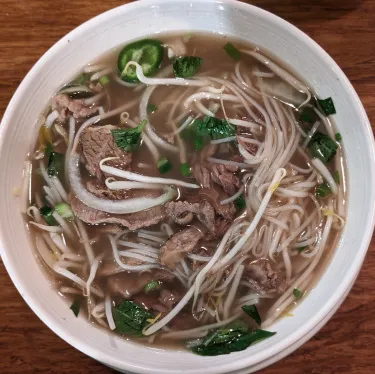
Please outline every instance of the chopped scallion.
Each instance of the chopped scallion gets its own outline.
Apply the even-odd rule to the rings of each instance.
[[[236,61],[237,61],[241,58],[241,54],[239,50],[231,43],[228,42],[224,47],[224,49],[228,55],[234,59]]]
[[[339,186],[340,184],[340,175],[338,171],[335,171],[335,173],[333,175],[335,181]]]
[[[335,136],[335,140],[339,142],[342,140],[342,137],[340,133],[336,133]]]
[[[246,206],[246,204],[245,200],[244,195],[242,195],[238,197],[234,202],[234,204],[236,208],[238,211],[242,211]]]
[[[160,161],[157,162],[157,166],[160,173],[163,174],[167,173],[168,172],[172,169],[172,165],[169,160],[165,157],[162,158],[158,160]]]
[[[302,253],[308,246],[301,246],[303,247],[298,247],[297,249],[298,253]]]
[[[302,111],[300,116],[300,120],[306,123],[309,123],[314,124],[317,119],[317,115],[314,110],[310,107],[304,107]]]
[[[328,184],[326,182],[317,186],[316,191],[316,196],[322,198],[323,198],[327,196],[331,193],[331,190]]]
[[[303,292],[298,289],[299,288],[294,288],[293,293],[293,294],[297,300],[302,298],[303,296]]]
[[[70,308],[73,312],[76,317],[78,317],[80,310],[81,301],[79,299],[75,299]]]
[[[105,75],[99,78],[99,83],[103,86],[107,85],[110,81],[110,80],[107,75]]]
[[[336,114],[336,110],[332,99],[330,96],[329,98],[321,100],[318,99],[318,102],[324,114],[327,116],[334,114]]]
[[[160,282],[156,280],[151,280],[151,281],[147,283],[148,284],[144,287],[144,291],[146,294],[160,289]]]
[[[64,168],[64,155],[52,151],[50,154],[48,161],[48,165],[47,169],[48,173],[49,176],[53,176],[58,175],[62,173]]]
[[[59,203],[55,205],[55,209],[58,214],[64,219],[69,221],[74,220],[74,214],[72,210],[70,205],[66,203]]]
[[[191,171],[190,166],[188,163],[182,163],[184,164],[180,164],[179,169],[182,176],[187,177],[191,175]]]
[[[40,213],[43,218],[46,222],[47,224],[52,226],[55,225],[55,220],[52,215],[54,211],[54,209],[53,209],[48,206],[44,206],[40,208]]]
[[[158,109],[156,105],[150,103],[150,104],[147,105],[147,113],[150,114],[154,113],[157,109]]]

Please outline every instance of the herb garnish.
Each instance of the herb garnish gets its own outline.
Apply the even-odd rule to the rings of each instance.
[[[335,141],[325,134],[318,131],[312,136],[310,143],[309,141],[308,148],[310,149],[312,157],[317,158],[326,163],[330,161],[336,154],[338,146]]]
[[[142,120],[137,127],[133,128],[124,128],[111,130],[112,135],[115,142],[118,148],[122,149],[129,152],[135,151],[139,146],[141,138],[141,134],[143,130],[147,123],[147,120]]]
[[[261,318],[255,305],[244,305],[243,307],[242,305],[242,310],[249,316],[259,325],[261,325]]]
[[[176,77],[184,78],[188,78],[193,76],[196,74],[200,67],[203,60],[202,58],[193,56],[181,56],[176,59],[173,63],[173,70]]]
[[[224,47],[224,49],[228,55],[234,59],[236,61],[237,61],[241,58],[241,54],[239,50],[231,43],[228,42]]]
[[[330,96],[329,98],[322,100],[318,99],[318,102],[323,112],[324,115],[325,113],[325,116],[330,116],[328,115],[336,114],[336,110],[332,99]]]

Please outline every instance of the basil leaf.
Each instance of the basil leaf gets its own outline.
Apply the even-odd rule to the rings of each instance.
[[[242,305],[242,310],[249,316],[259,325],[261,325],[261,318],[255,305],[244,305],[243,307]]]
[[[143,328],[147,325],[147,320],[153,318],[151,314],[133,302],[126,300],[114,308],[112,312],[114,320],[116,327],[116,332],[127,335],[134,336],[141,336]]]
[[[173,63],[173,70],[176,77],[184,78],[188,78],[193,76],[196,74],[200,67],[203,60],[202,58],[193,56],[181,56],[183,57],[178,57]]]

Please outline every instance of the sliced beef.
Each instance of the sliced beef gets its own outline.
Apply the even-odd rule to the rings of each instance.
[[[114,294],[118,295],[126,299],[130,299],[134,295],[142,291],[144,288],[153,278],[152,274],[148,272],[138,274],[134,274],[125,272],[108,277],[107,286],[110,292]]]
[[[195,214],[198,214],[199,210],[199,203],[190,203],[186,201],[179,201],[175,202],[169,202],[165,205],[166,211],[166,215],[171,218],[176,223],[180,225],[186,225],[192,222]]]
[[[89,180],[86,185],[87,190],[91,193],[96,196],[104,199],[115,200],[120,200],[125,199],[129,196],[128,195],[126,190],[112,190],[108,189],[104,183],[100,182],[97,180]]]
[[[117,147],[112,136],[111,130],[118,128],[109,124],[104,126],[92,126],[83,131],[80,138],[80,142],[84,158],[85,158],[87,170],[101,182],[103,179],[103,174],[100,168],[99,164],[102,159],[110,157],[117,157],[117,159],[106,162],[106,165],[116,167],[125,170],[130,167],[132,160],[132,153],[124,151]]]
[[[166,215],[179,225],[186,225],[191,223],[195,217],[215,236],[222,237],[232,222],[235,214],[235,208],[233,203],[222,205],[220,204],[219,195],[214,189],[204,190],[204,194],[200,194],[191,198],[192,202],[186,201],[170,202],[166,204]]]
[[[240,183],[239,179],[234,173],[238,171],[238,168],[230,165],[225,165],[213,163],[205,162],[197,162],[192,167],[192,171],[195,178],[201,185],[204,188],[211,188],[213,183],[222,186],[225,192],[230,195],[234,195],[238,190]]]
[[[123,297],[127,299],[132,298],[132,296],[139,293],[143,291],[144,288],[150,281],[155,280],[163,282],[170,282],[175,279],[174,275],[164,270],[155,270],[151,272],[131,273],[124,271],[120,273],[109,276],[107,283],[108,288],[111,292],[115,294]]]
[[[157,312],[164,313],[163,314],[168,312],[168,308],[157,300],[154,295],[140,294],[133,297],[133,301],[138,305],[147,310],[152,310]]]
[[[157,206],[143,211],[127,214],[110,214],[90,207],[86,205],[74,196],[70,196],[70,203],[73,211],[76,216],[83,221],[89,224],[99,224],[103,223],[116,224],[127,227],[131,230],[136,230],[140,228],[148,227],[160,223],[164,218],[165,214],[163,206]]]
[[[59,114],[58,120],[62,122],[66,120],[69,115],[73,115],[73,117],[77,119],[80,118],[85,118],[90,116],[98,111],[98,107],[94,105],[87,106],[83,100],[70,98],[67,94],[58,94],[52,98],[51,103],[52,110],[57,110]]]
[[[281,293],[285,291],[287,285],[285,279],[279,272],[274,270],[271,265],[269,261],[265,259],[259,259],[247,265],[244,274],[251,284],[254,291],[262,293],[273,292]]]
[[[176,291],[177,290],[171,291],[165,288],[164,288],[160,291],[160,295],[158,299],[159,302],[167,307],[169,311],[172,310],[175,305],[182,299],[183,295]]]
[[[161,264],[165,265],[170,268],[174,268],[176,264],[184,258],[188,253],[192,252],[198,243],[203,237],[203,234],[197,228],[193,227],[189,227],[175,234],[162,246],[161,251],[159,258]]]

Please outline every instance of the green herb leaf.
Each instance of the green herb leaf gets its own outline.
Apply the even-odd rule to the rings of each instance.
[[[318,117],[314,110],[310,107],[304,107],[300,116],[300,120],[306,123],[310,123],[311,124],[315,123],[318,118]]]
[[[81,300],[79,299],[75,299],[70,308],[73,312],[76,317],[78,317],[80,310]]]
[[[212,139],[220,139],[225,138],[236,135],[236,128],[231,124],[225,120],[212,117],[206,115],[202,120],[195,120],[193,124],[192,124],[194,132],[199,136],[206,136]]]
[[[64,155],[61,154],[56,152],[51,152],[50,155],[48,163],[47,171],[49,176],[61,175],[63,173],[64,167]]]
[[[99,82],[103,87],[109,83],[110,83],[110,80],[108,76],[107,75],[103,75],[105,76],[101,76],[99,79]]]
[[[298,247],[297,249],[298,253],[302,253],[308,246],[301,246],[303,247]]]
[[[236,61],[237,61],[241,58],[241,54],[239,50],[232,44],[228,42],[224,47],[224,49],[228,55],[234,59]]]
[[[157,163],[157,168],[158,168],[160,173],[163,174],[167,173],[168,172],[172,169],[172,165],[166,157],[162,157],[164,158],[159,159]]]
[[[318,98],[318,102],[324,114],[327,116],[334,114],[336,114],[336,110],[332,99],[331,97],[328,98],[323,100],[319,100]]]
[[[116,332],[127,335],[134,336],[142,336],[142,332],[143,328],[147,325],[147,320],[153,318],[151,314],[144,309],[134,303],[134,302],[126,300],[114,308],[113,309],[113,316],[116,327]]]
[[[235,208],[236,206],[237,211],[241,211],[246,207],[246,203],[244,195],[242,195],[238,197],[234,202]]]
[[[329,186],[326,182],[324,182],[316,187],[316,193],[315,193],[317,197],[324,198],[330,194],[331,194],[331,190]]]
[[[234,326],[228,326],[225,328],[218,329],[209,333],[203,341],[198,345],[190,347],[193,352],[203,356],[214,356],[224,354],[228,354],[232,352],[241,351],[245,349],[251,345],[264,339],[272,336],[276,333],[258,329],[248,331],[247,325],[238,327]]]
[[[334,141],[328,136],[318,131],[312,136],[310,143],[309,141],[308,147],[310,150],[312,157],[317,158],[326,163],[330,161],[336,154],[338,146],[335,141]]]
[[[182,176],[187,177],[191,175],[191,169],[189,164],[187,163],[182,163],[181,165],[180,163],[179,169]]]
[[[336,133],[335,136],[335,140],[339,142],[342,140],[342,137],[340,133]]]
[[[43,218],[46,222],[47,224],[52,226],[55,225],[56,222],[53,216],[54,209],[49,207],[50,206],[44,206],[40,208],[40,213]]]
[[[340,184],[340,176],[339,171],[336,170],[333,175],[333,177],[335,181],[339,186]]]
[[[49,161],[51,154],[53,150],[53,145],[49,142],[47,141],[45,145],[45,152],[44,154],[45,160]]]
[[[181,56],[183,57],[178,57],[173,63],[173,70],[176,77],[184,78],[188,78],[193,76],[196,74],[200,67],[203,60],[202,58],[193,56]]]
[[[157,109],[158,109],[156,105],[150,103],[150,104],[147,105],[147,113],[150,114],[154,113]]]
[[[259,325],[261,325],[261,318],[255,305],[244,305],[243,307],[242,305],[242,310],[249,316]]]
[[[151,280],[151,281],[147,283],[148,284],[144,287],[144,291],[147,295],[149,293],[160,289],[160,282],[156,280]]]
[[[63,218],[66,220],[70,221],[74,220],[75,217],[71,207],[69,204],[65,203],[59,203],[55,205],[55,209],[58,214]]]
[[[147,120],[143,120],[137,127],[133,128],[129,128],[117,129],[111,130],[112,135],[115,142],[118,148],[122,149],[129,152],[133,152],[139,148],[141,138],[141,134],[143,130],[147,123]]]
[[[196,136],[198,135],[194,136],[194,149],[197,151],[199,151],[203,149],[204,145],[204,137],[200,136]]]
[[[297,300],[302,298],[303,296],[303,292],[298,289],[299,288],[294,288],[293,293],[293,294]]]

